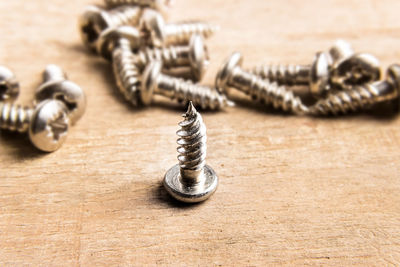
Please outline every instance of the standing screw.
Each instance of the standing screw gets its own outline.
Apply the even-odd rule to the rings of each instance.
[[[296,114],[305,114],[308,108],[304,105],[299,97],[295,97],[292,91],[288,91],[285,87],[280,86],[276,83],[271,83],[254,74],[245,71],[241,68],[242,62],[242,57],[240,53],[234,53],[226,62],[220,70],[216,79],[216,86],[220,93],[228,94],[230,87],[235,88],[250,96],[254,99],[263,101],[266,104],[272,104],[274,108],[280,108],[286,111],[290,111]]]
[[[234,104],[228,100],[225,95],[219,93],[214,89],[204,86],[194,84],[190,81],[186,81],[182,79],[170,77],[161,73],[162,63],[157,61],[152,61],[144,71],[140,93],[142,104],[148,105],[152,102],[152,98],[154,94],[162,95],[171,99],[177,99],[178,101],[187,102],[192,101],[197,106],[199,106],[204,109],[212,109],[210,110],[220,109],[226,106],[231,106]]]
[[[141,28],[146,36],[145,37],[151,45],[158,46],[175,45],[188,43],[192,35],[197,34],[207,38],[214,34],[219,28],[210,24],[206,23],[193,21],[194,22],[170,23],[166,24],[163,17],[157,12],[153,10],[147,10],[143,13],[141,24]]]
[[[164,186],[171,196],[180,201],[191,203],[195,203],[203,201],[207,199],[216,191],[218,184],[218,177],[213,169],[205,163],[207,149],[206,144],[206,128],[201,116],[196,110],[191,101],[187,112],[183,115],[184,119],[179,125],[181,128],[176,134],[180,137],[177,141],[178,145],[178,157],[179,163],[166,172],[164,179]]]
[[[127,40],[121,41],[118,47],[113,51],[112,62],[114,74],[118,88],[127,100],[136,106],[138,104],[140,85],[141,87],[141,74],[146,66],[152,61],[158,60],[163,62],[163,67],[169,70],[180,68],[185,68],[196,82],[202,78],[208,65],[208,53],[202,37],[200,36],[193,36],[189,46],[173,46],[165,48],[146,48],[139,50],[137,54],[133,54],[130,44]]]
[[[43,73],[43,81],[42,85],[38,88],[35,94],[35,103],[39,103],[45,100],[50,99],[60,100],[67,106],[68,110],[68,114],[71,121],[71,124],[75,124],[84,114],[86,109],[86,99],[85,94],[81,87],[74,83],[68,80],[67,76],[63,70],[59,66],[55,65],[48,65]]]
[[[329,51],[329,53],[317,53],[313,63],[309,65],[267,65],[256,67],[252,72],[257,75],[272,82],[276,82],[282,85],[309,85],[311,94],[318,98],[324,96],[332,87],[339,88],[344,88],[355,85],[377,80],[380,76],[379,61],[371,55],[367,54],[355,54],[349,43],[339,40],[335,44]]]
[[[16,99],[18,97],[20,89],[19,84],[13,72],[7,68],[3,66],[0,66],[0,101],[12,101]]]
[[[107,6],[112,8],[120,6],[125,6],[129,5],[134,6],[149,7],[165,13],[168,8],[169,7],[173,4],[173,0],[104,0],[104,1]]]
[[[168,70],[180,68],[186,68],[194,81],[198,81],[202,79],[209,64],[209,55],[203,37],[199,35],[193,35],[190,40],[189,45],[181,46],[171,46],[163,48],[144,48],[138,51],[135,56],[137,60],[136,65],[142,70],[152,61],[162,61],[164,69]]]
[[[372,83],[355,87],[351,90],[347,90],[335,93],[329,94],[326,99],[320,100],[309,109],[309,115],[326,115],[331,114],[336,115],[340,113],[344,114],[353,111],[370,108],[372,106],[379,103],[396,100],[398,106],[400,106],[400,65],[393,65],[388,68],[386,80]]]
[[[126,6],[118,7],[113,10],[108,11],[100,8],[96,6],[88,6],[83,14],[80,18],[79,22],[79,26],[82,40],[87,47],[94,50],[96,47],[96,43],[102,31],[108,28],[121,26],[123,25],[138,26],[140,19],[142,15],[142,9],[139,7]]]
[[[35,107],[35,109],[9,103],[0,102],[0,129],[4,129],[12,131],[25,132],[29,132],[29,137],[32,143],[39,149],[46,152],[52,152],[60,148],[65,141],[67,137],[69,126],[68,110],[63,102],[56,100],[46,100]]]

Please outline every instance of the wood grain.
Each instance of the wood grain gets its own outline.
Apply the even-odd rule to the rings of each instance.
[[[64,66],[71,79],[85,88],[88,98],[88,109],[83,119],[73,128],[65,145],[57,153],[43,154],[36,151],[25,136],[1,132],[0,140],[0,266],[122,266],[135,265],[206,266],[325,265],[400,266],[400,166],[400,120],[396,117],[365,114],[332,119],[322,119],[288,116],[252,105],[243,97],[238,106],[219,113],[202,113],[208,129],[208,162],[219,174],[221,181],[218,191],[210,200],[200,205],[186,206],[171,200],[161,187],[161,180],[166,170],[176,163],[176,132],[182,109],[159,98],[151,108],[132,109],[120,96],[114,86],[110,68],[104,61],[90,54],[82,47],[77,29],[77,17],[90,1],[34,0],[0,1],[0,63],[14,69],[22,84],[21,103],[29,103],[40,80],[40,73],[49,62]],[[316,52],[327,48],[338,38],[349,40],[358,51],[375,53],[385,67],[399,60],[400,35],[399,0],[356,0],[212,1],[178,0],[170,15],[171,21],[198,18],[221,25],[221,31],[208,42],[213,60],[204,83],[211,84],[221,61],[236,49],[244,54],[246,66],[269,62],[309,63]]]

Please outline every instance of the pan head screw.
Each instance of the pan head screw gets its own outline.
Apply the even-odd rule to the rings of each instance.
[[[32,143],[39,149],[46,152],[52,152],[58,150],[66,140],[70,122],[68,115],[68,110],[62,101],[54,100],[46,100],[38,105],[32,115],[29,127],[29,136]]]
[[[0,66],[0,101],[13,101],[18,97],[20,88],[17,80],[13,72],[7,68],[3,66]]]
[[[201,116],[190,101],[188,111],[182,116],[186,119],[179,124],[182,128],[176,133],[179,137],[178,142],[178,157],[179,163],[166,172],[164,179],[164,187],[171,196],[180,201],[188,203],[196,203],[204,201],[210,197],[216,190],[218,186],[218,177],[213,169],[205,163],[206,153],[206,129]]]
[[[45,70],[43,74],[43,83],[37,90],[35,94],[35,102],[38,103],[48,99],[54,99],[62,101],[68,108],[71,124],[75,124],[84,114],[86,109],[86,99],[85,94],[82,88],[76,84],[68,80],[66,75],[61,68],[56,65],[48,65]]]
[[[119,44],[120,40],[124,39],[128,40],[132,50],[136,50],[141,45],[141,39],[139,31],[135,28],[130,26],[122,26],[115,28],[110,28],[102,32],[98,40],[97,45],[97,53],[107,60],[111,60],[113,51]]]
[[[138,26],[142,12],[141,8],[137,7],[127,6],[122,6],[108,11],[96,6],[88,6],[83,14],[79,20],[79,26],[82,40],[86,46],[95,51],[97,41],[102,31],[108,28],[113,27],[117,27],[123,25]]]

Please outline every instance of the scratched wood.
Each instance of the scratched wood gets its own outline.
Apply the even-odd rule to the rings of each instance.
[[[126,104],[115,88],[109,66],[82,47],[77,29],[77,17],[90,1],[33,0],[0,1],[0,62],[15,71],[22,84],[21,103],[29,103],[40,80],[40,73],[47,63],[55,63],[64,67],[71,79],[83,87],[88,95],[88,107],[84,118],[72,129],[65,145],[57,153],[43,154],[36,151],[25,136],[1,132],[0,140],[0,266],[60,266],[195,265],[250,266],[281,265],[400,266],[400,151],[400,121],[396,116],[364,114],[336,119],[319,119],[289,116],[246,103],[246,98],[241,96],[238,106],[219,113],[203,113],[208,130],[208,162],[219,174],[221,181],[218,191],[210,200],[200,205],[186,206],[171,200],[160,185],[166,170],[176,163],[176,132],[182,109],[159,98],[151,108],[135,109]],[[178,0],[170,13],[170,21],[198,18],[221,25],[221,31],[208,42],[213,61],[204,83],[211,84],[221,61],[236,49],[244,54],[246,66],[269,62],[309,63],[316,51],[327,49],[338,37],[350,41],[356,50],[375,54],[385,67],[400,59],[400,2],[393,0],[360,0],[210,1]]]

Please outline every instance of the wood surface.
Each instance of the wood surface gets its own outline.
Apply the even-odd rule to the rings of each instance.
[[[400,160],[400,121],[397,116],[364,114],[328,119],[290,116],[251,104],[239,94],[238,106],[219,113],[202,113],[208,130],[208,162],[220,175],[220,187],[212,198],[200,205],[182,205],[168,197],[160,184],[164,174],[176,161],[176,131],[184,108],[159,98],[150,108],[134,109],[126,103],[115,88],[109,65],[82,47],[77,28],[77,19],[85,6],[96,1],[62,0],[2,0],[0,4],[0,63],[14,69],[22,85],[21,103],[29,103],[41,79],[40,73],[48,63],[56,63],[65,68],[70,78],[86,90],[88,101],[87,112],[81,121],[71,130],[67,141],[59,151],[46,155],[35,150],[25,135],[0,132],[0,266],[131,266],[153,265],[186,266],[263,266],[271,265],[400,266]],[[316,51],[325,50],[338,38],[349,40],[357,51],[372,53],[380,59],[384,68],[400,59],[400,2],[393,0],[321,0],[247,1],[175,0],[176,4],[170,13],[170,21],[197,18],[221,25],[221,31],[208,42],[213,62],[203,83],[212,84],[217,70],[223,60],[234,50],[242,52],[248,67],[267,62],[310,63]]]

